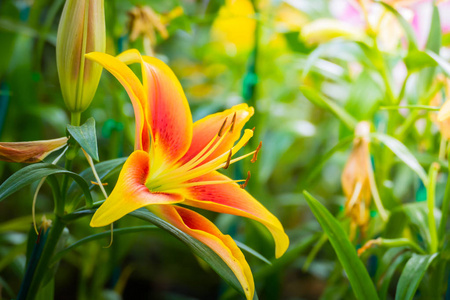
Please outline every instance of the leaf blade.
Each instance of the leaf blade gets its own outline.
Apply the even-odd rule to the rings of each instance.
[[[84,124],[80,126],[67,125],[67,130],[71,135],[78,143],[94,160],[99,161],[97,141],[95,125],[95,121],[93,117],[90,117]]]
[[[395,300],[411,300],[414,296],[420,282],[429,266],[438,254],[436,253],[432,255],[421,255],[413,254],[406,264],[403,270],[398,283],[396,293]]]
[[[328,211],[322,204],[306,191],[303,192],[308,205],[319,222],[322,228],[327,235],[343,267],[346,272],[354,293],[357,299],[378,299],[377,292],[367,271],[358,256],[354,247],[348,239],[344,231],[339,223]]]

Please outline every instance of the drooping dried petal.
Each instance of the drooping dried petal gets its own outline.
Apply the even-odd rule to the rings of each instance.
[[[0,143],[0,160],[11,162],[32,163],[40,162],[42,160],[48,155],[53,152],[63,147],[67,142],[68,138],[66,137],[56,139],[24,142],[6,142]]]

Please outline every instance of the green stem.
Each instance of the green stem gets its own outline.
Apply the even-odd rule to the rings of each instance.
[[[444,237],[446,229],[446,225],[449,213],[450,203],[450,181],[448,177],[447,181],[443,200],[442,207],[441,206],[442,215],[441,220],[439,225],[438,236],[440,242],[439,244],[439,248],[442,248],[444,244]],[[450,147],[447,153],[448,153],[448,157],[450,157]],[[450,159],[448,163],[449,165],[449,171],[450,169]]]
[[[55,248],[64,229],[65,225],[57,215],[54,220],[51,228],[46,242],[38,263],[35,270],[31,283],[26,294],[25,299],[30,300],[34,299],[38,292],[39,288],[46,273],[49,269],[48,267],[51,258],[54,252]]]
[[[74,141],[72,141],[69,145],[69,150],[67,151],[65,165],[65,169],[70,171],[72,169],[73,161],[79,148],[78,144]],[[63,177],[63,180],[61,186],[61,195],[63,199],[64,203],[65,202],[66,192],[68,188],[69,180],[69,176],[65,174]],[[71,125],[76,126],[80,126],[81,112],[72,112],[71,115]]]
[[[428,217],[429,229],[431,241],[430,242],[430,253],[436,253],[438,246],[438,239],[437,234],[436,223],[434,214],[435,202],[435,188],[437,175],[440,167],[438,163],[435,162],[431,164],[429,172],[429,183],[427,189]]]

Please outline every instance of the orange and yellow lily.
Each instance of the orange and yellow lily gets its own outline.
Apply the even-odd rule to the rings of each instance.
[[[208,116],[194,123],[186,97],[178,80],[170,68],[158,59],[140,55],[137,50],[129,50],[115,57],[102,53],[90,53],[86,57],[100,64],[120,81],[126,90],[132,102],[136,120],[136,137],[135,150],[126,161],[120,174],[116,185],[111,194],[93,216],[91,226],[96,227],[108,225],[136,209],[145,207],[174,226],[205,244],[218,254],[234,273],[242,286],[247,299],[253,299],[254,285],[251,271],[243,255],[231,237],[221,233],[213,223],[194,211],[175,205],[180,203],[184,205],[251,218],[265,225],[274,238],[276,257],[280,257],[287,249],[289,241],[279,220],[234,181],[216,171],[246,157],[253,156],[256,160],[257,150],[236,158],[232,157],[249,141],[254,131],[246,129],[241,138],[241,132],[245,124],[253,114],[253,109],[245,104],[238,105],[228,110]],[[142,83],[127,65],[139,62],[142,70]]]

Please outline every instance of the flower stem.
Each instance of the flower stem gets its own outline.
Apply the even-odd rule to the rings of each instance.
[[[25,294],[22,299],[30,300],[34,299],[38,292],[40,286],[44,277],[46,272],[50,269],[48,267],[51,258],[54,252],[55,248],[64,229],[65,225],[59,217],[56,215],[54,220],[43,249],[35,270],[30,284]]]
[[[428,219],[430,235],[431,240],[430,243],[430,253],[434,253],[437,251],[438,243],[437,231],[435,218],[434,214],[435,202],[435,188],[437,175],[440,167],[438,163],[435,162],[431,164],[429,174],[429,184],[427,188],[427,193],[428,215]]]
[[[75,157],[78,150],[78,145],[77,143],[72,141],[72,143],[69,143],[69,147],[70,147],[66,155],[65,168],[67,170],[71,171],[74,157]],[[69,177],[66,173],[63,177],[63,180],[61,186],[61,195],[65,201],[66,192],[68,187],[69,180]],[[71,115],[71,125],[76,126],[80,126],[81,112],[72,112]]]
[[[438,237],[440,242],[438,247],[442,248],[444,243],[444,238],[446,227],[446,225],[449,213],[450,203],[450,181],[448,177],[447,181],[442,205],[441,209],[442,213],[441,221],[440,222],[438,232]],[[450,147],[448,150],[448,157],[450,157]],[[450,169],[450,159],[449,161],[449,171]]]

